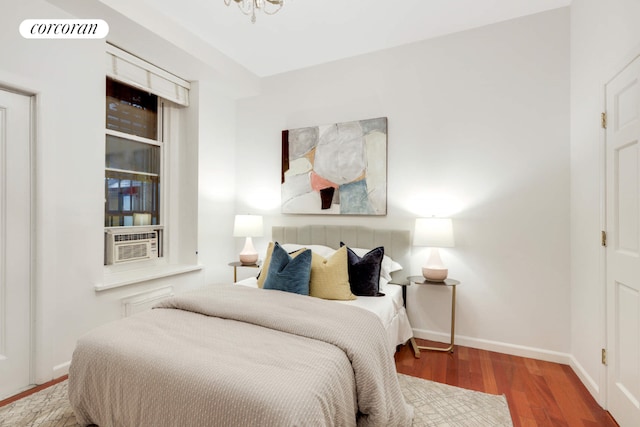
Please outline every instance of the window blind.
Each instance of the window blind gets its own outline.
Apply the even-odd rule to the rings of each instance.
[[[182,79],[147,62],[112,45],[106,44],[106,76],[154,94],[180,105],[185,106],[189,106],[189,92],[190,86],[189,82]]]

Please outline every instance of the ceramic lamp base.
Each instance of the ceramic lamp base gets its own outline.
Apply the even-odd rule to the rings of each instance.
[[[427,280],[436,282],[443,281],[447,278],[448,273],[448,269],[444,265],[440,257],[438,248],[432,248],[428,259],[422,270],[423,275]]]
[[[239,258],[240,262],[244,265],[253,265],[257,263],[258,259],[258,254],[256,250],[253,245],[251,237],[246,237],[245,244],[244,248],[242,250],[239,254]]]
[[[423,277],[429,281],[434,281],[438,282],[443,281],[447,278],[448,274],[448,268],[435,268],[423,267],[422,270]]]
[[[256,253],[252,253],[254,254],[248,253],[244,254],[240,253],[239,258],[240,262],[244,265],[254,265],[257,263],[258,259],[258,254]]]

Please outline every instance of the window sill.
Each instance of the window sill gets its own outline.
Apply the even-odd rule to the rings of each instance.
[[[97,292],[120,287],[152,280],[202,270],[203,266],[194,264],[179,264],[177,265],[162,265],[118,272],[105,272],[103,283],[94,285],[94,290]]]

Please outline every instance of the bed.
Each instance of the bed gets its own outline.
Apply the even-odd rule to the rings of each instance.
[[[379,316],[369,309],[354,309],[351,303],[341,303],[289,293],[229,284],[208,286],[204,289],[175,296],[157,305],[154,309],[101,326],[82,337],[76,346],[69,371],[69,398],[80,425],[167,426],[199,425],[216,426],[404,426],[411,425],[412,408],[404,402],[390,350],[389,328],[396,320],[384,325]],[[401,263],[408,254],[408,234],[370,230],[359,227],[313,227],[273,229],[273,239],[290,242],[309,242],[334,247],[341,242],[363,248],[384,245]],[[395,305],[397,296],[389,300]]]
[[[387,334],[390,354],[394,354],[398,346],[406,343],[413,337],[413,333],[404,304],[403,287],[392,283],[402,283],[407,275],[401,267],[409,265],[410,248],[409,231],[405,230],[383,230],[358,227],[314,225],[315,226],[293,227],[274,226],[272,230],[272,240],[283,243],[288,250],[292,250],[299,246],[339,248],[342,243],[357,250],[360,255],[367,249],[381,246],[385,248],[385,254],[393,260],[397,266],[391,266],[387,278],[381,277],[379,290],[385,296],[379,297],[360,296],[354,300],[336,302],[362,308],[370,311],[377,315],[382,322]],[[257,287],[257,277],[251,277],[238,282],[238,284],[251,287]]]

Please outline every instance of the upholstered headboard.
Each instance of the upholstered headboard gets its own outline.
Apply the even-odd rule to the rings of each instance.
[[[328,246],[336,249],[340,247],[340,242],[344,242],[347,246],[370,249],[380,246],[384,246],[386,254],[403,266],[403,270],[393,273],[392,276],[395,281],[404,281],[406,277],[410,275],[410,232],[406,230],[396,230],[376,229],[358,226],[310,225],[301,227],[287,226],[272,226],[272,240],[282,243],[313,244]]]

